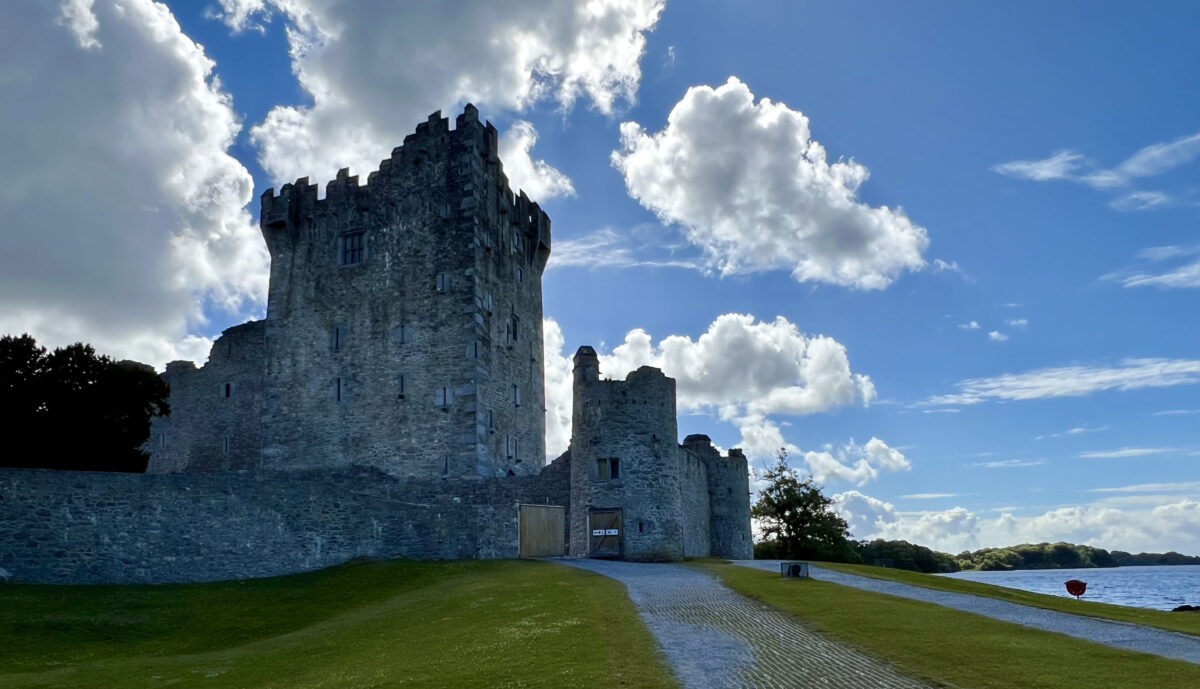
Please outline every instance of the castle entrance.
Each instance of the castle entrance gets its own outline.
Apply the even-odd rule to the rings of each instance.
[[[519,557],[560,557],[565,555],[565,526],[564,510],[563,506],[520,504],[519,509]]]
[[[620,509],[612,509],[610,510],[594,510],[589,513],[590,542],[589,557],[619,557],[621,553],[621,537],[622,513]]]

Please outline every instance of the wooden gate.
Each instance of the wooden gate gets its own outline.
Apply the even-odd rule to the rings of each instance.
[[[561,506],[520,504],[519,509],[519,557],[560,557],[565,555],[564,508]]]
[[[592,510],[589,515],[590,541],[589,557],[621,557],[621,536],[622,513],[618,508],[613,510]]]

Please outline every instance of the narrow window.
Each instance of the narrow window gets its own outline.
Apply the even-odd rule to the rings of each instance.
[[[334,326],[332,334],[332,350],[335,352],[341,352],[343,345],[343,334],[341,326]]]
[[[514,405],[519,407],[521,403],[520,387],[516,384],[512,384],[512,394]]]
[[[511,459],[513,455],[513,444],[511,436],[509,434],[505,434],[505,457]]]
[[[231,383],[228,382],[224,384],[223,393],[223,397],[227,398],[231,397],[231,391],[232,387]]]
[[[229,436],[224,436],[222,439],[223,442],[222,447],[222,451],[224,455],[228,455],[230,452],[230,440]]]
[[[164,431],[160,433],[160,442],[159,444],[161,449],[165,449],[167,446],[167,435]]]
[[[511,317],[511,339],[512,343],[516,343],[519,338],[519,317],[514,313]]]
[[[639,533],[643,533],[644,531],[644,523],[640,521],[638,523],[638,529]]]
[[[339,376],[337,379],[336,377],[335,392],[335,397],[336,401],[342,401],[342,380]]]
[[[449,388],[444,386],[437,389],[435,393],[435,406],[446,407],[450,405],[452,401],[452,395],[449,391]]]
[[[493,296],[490,292],[486,293],[483,299],[483,306],[485,311],[490,314],[494,311],[494,301]]]
[[[486,425],[489,430],[495,430],[494,412],[491,408],[486,411]]]
[[[436,280],[436,290],[440,292],[445,292],[449,290],[450,279],[448,273],[438,273]]]
[[[612,480],[620,478],[619,460],[616,458],[603,458],[596,460],[596,476],[598,480]]]
[[[518,283],[523,283],[524,273],[523,268],[518,267],[516,270],[516,277]]]
[[[395,329],[395,334],[398,344],[405,344],[409,342],[411,338],[411,332],[409,326],[402,324]]]
[[[406,381],[405,376],[402,374],[398,376],[398,398],[404,398],[406,391]]]
[[[468,349],[467,354],[468,358],[475,359],[479,358],[480,345],[478,341],[474,341],[468,345]]]
[[[512,443],[512,450],[511,457],[515,458],[519,456],[519,439],[514,437]]]
[[[449,455],[445,455],[443,459],[442,476],[448,476],[449,472]]]
[[[365,258],[365,231],[359,231],[357,232],[347,233],[340,238],[341,247],[340,256],[340,261],[341,265],[348,265],[357,264],[363,262]]]

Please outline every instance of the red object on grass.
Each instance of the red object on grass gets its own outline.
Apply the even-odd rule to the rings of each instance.
[[[1068,593],[1078,598],[1084,594],[1087,586],[1086,582],[1074,579],[1064,582]]]

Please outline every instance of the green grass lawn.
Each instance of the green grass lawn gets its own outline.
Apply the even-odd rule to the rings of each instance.
[[[0,595],[0,687],[288,687],[677,687],[621,584],[592,573],[551,563],[528,561],[413,562],[391,561],[349,565],[288,577],[205,584],[146,586],[81,586],[3,585]]]
[[[1036,593],[960,579],[896,569],[870,566],[820,562],[815,564],[829,569],[881,579],[887,579],[929,588],[990,597],[1031,606],[1095,617],[1139,624],[1200,636],[1200,614],[1190,613],[1174,613],[1167,611],[1122,606]]]
[[[903,672],[938,685],[977,689],[1081,689],[1112,688],[1194,689],[1200,686],[1200,665],[1121,650],[926,603],[854,589],[815,580],[782,579],[778,574],[734,565],[707,562],[699,565],[710,569],[734,590],[800,618],[817,630],[894,665]]]

